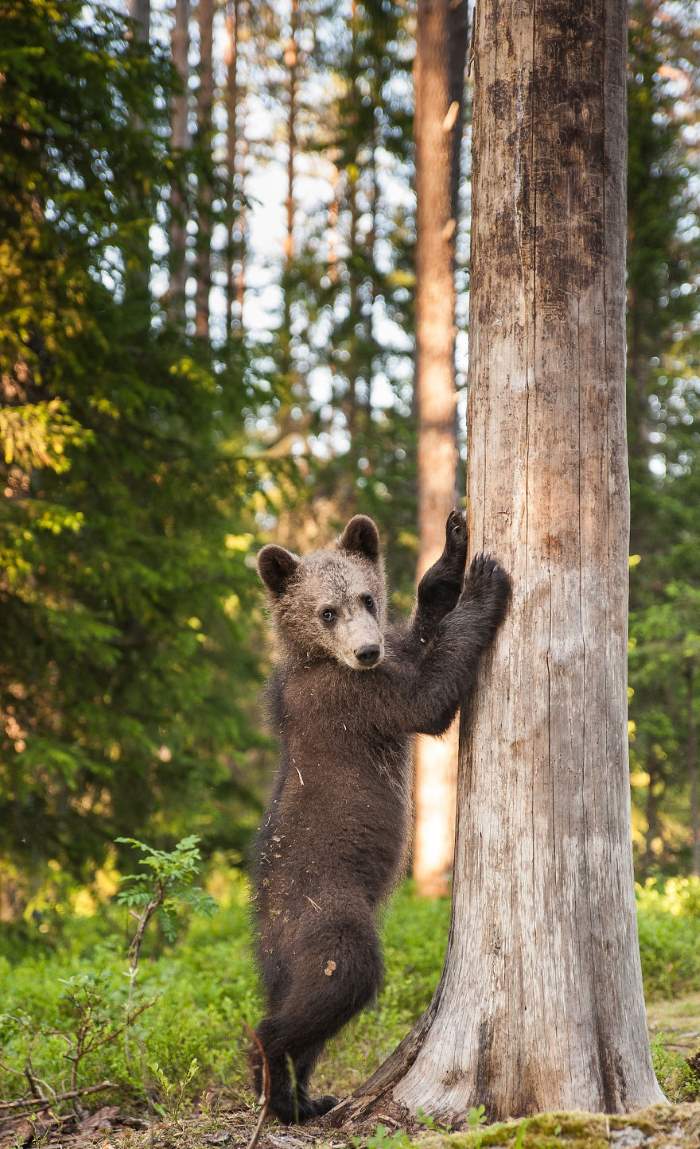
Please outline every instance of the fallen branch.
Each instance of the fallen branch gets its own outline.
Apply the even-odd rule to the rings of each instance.
[[[40,1110],[46,1108],[59,1102],[94,1093],[115,1087],[113,1083],[106,1081],[98,1084],[55,1094],[52,1098],[41,1097],[27,1098],[6,1102],[0,1102],[0,1111],[5,1112],[22,1108],[36,1108]]]

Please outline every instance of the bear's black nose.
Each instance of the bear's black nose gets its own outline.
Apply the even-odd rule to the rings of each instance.
[[[358,660],[364,666],[372,666],[377,662],[380,653],[380,649],[378,645],[367,645],[354,652]]]

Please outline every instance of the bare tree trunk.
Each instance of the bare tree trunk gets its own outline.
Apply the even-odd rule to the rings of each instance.
[[[298,50],[299,0],[291,0],[289,37],[284,51],[284,61],[287,73],[288,93],[287,122],[287,179],[286,210],[286,229],[284,245],[284,261],[282,275],[282,331],[281,364],[282,373],[290,382],[293,371],[291,336],[292,310],[292,279],[295,253],[294,230],[296,208],[295,195],[295,174],[297,143],[297,113],[299,57]]]
[[[243,285],[239,286],[239,279],[243,273],[243,198],[239,168],[239,102],[241,94],[239,80],[239,44],[241,13],[239,0],[228,0],[226,20],[227,45],[225,61],[226,69],[226,109],[227,113],[226,158],[227,185],[226,192],[227,239],[226,248],[226,335],[229,339],[233,332],[243,334]],[[235,271],[234,264],[239,253],[238,276]],[[235,237],[237,229],[240,238],[237,244]]]
[[[125,295],[133,304],[134,314],[138,315],[143,326],[147,330],[150,324],[151,293],[150,288],[150,274],[151,256],[149,234],[148,210],[145,205],[146,197],[143,186],[132,184],[130,199],[135,233],[139,237],[134,249],[126,258]],[[128,9],[129,18],[133,21],[133,44],[135,48],[146,48],[150,41],[150,0],[129,0]]]
[[[148,43],[150,39],[150,0],[129,0],[128,10],[129,16],[135,23],[136,29],[136,37],[139,42]]]
[[[211,238],[212,178],[213,174],[212,155],[213,64],[212,60],[214,0],[198,0],[199,56],[199,86],[197,92],[197,126],[199,162],[197,208],[196,284],[195,299],[195,332],[200,339],[209,339],[209,298],[211,287]]]
[[[686,666],[687,690],[687,742],[686,746],[687,764],[690,786],[691,838],[692,843],[691,864],[691,873],[700,877],[700,772],[698,760],[698,743],[694,704],[694,680],[695,666],[691,659]]]
[[[462,722],[452,926],[443,976],[428,1012],[395,1053],[339,1114],[351,1115],[389,1104],[462,1122],[470,1107],[483,1104],[492,1119],[547,1110],[627,1111],[663,1100],[652,1069],[647,1035],[636,925],[630,838],[626,687],[628,499],[625,421],[625,71],[626,13],[624,0],[525,0],[481,0],[477,7],[470,330],[469,505],[470,548],[495,553],[513,574],[512,610],[484,667],[483,685]]]
[[[457,467],[455,357],[455,244],[459,203],[460,152],[468,21],[466,0],[418,0],[417,49],[414,69],[417,213],[416,356],[416,392],[418,423],[418,489],[419,549],[417,579],[436,561],[443,547],[444,521],[457,500]],[[413,851],[413,872],[418,892],[426,896],[447,895],[454,850],[458,739],[458,721],[442,739],[418,735],[415,745],[415,831]]]
[[[172,59],[183,89],[172,101],[171,116],[171,144],[176,157],[182,157],[189,146],[188,109],[189,41],[190,0],[175,0],[174,19],[171,43]],[[170,254],[169,314],[172,321],[180,322],[184,321],[187,272],[186,259],[187,235],[187,205],[180,177],[177,173],[171,186],[170,201]]]
[[[663,779],[657,761],[647,760],[647,771],[649,778],[646,797],[646,816],[647,824],[645,836],[645,850],[642,864],[642,868],[645,875],[649,875],[653,869],[657,860],[657,855],[654,848],[654,842],[662,837],[659,816],[660,795],[663,791]]]

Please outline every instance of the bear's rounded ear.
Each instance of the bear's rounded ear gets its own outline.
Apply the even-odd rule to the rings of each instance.
[[[281,546],[275,545],[267,545],[259,553],[257,559],[257,566],[260,577],[267,588],[277,597],[283,594],[289,581],[297,570],[299,563],[299,558]]]
[[[346,526],[339,541],[340,548],[349,552],[361,555],[375,562],[379,559],[380,545],[378,530],[372,519],[363,515],[357,515],[352,518]]]

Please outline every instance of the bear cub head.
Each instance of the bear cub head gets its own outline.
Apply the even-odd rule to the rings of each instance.
[[[369,670],[379,665],[384,656],[384,633],[386,614],[386,588],[377,526],[368,516],[357,515],[349,521],[334,548],[325,549],[300,557],[277,545],[264,546],[257,558],[258,572],[269,593],[273,616],[279,636],[286,647],[308,659],[332,658],[356,671]]]

